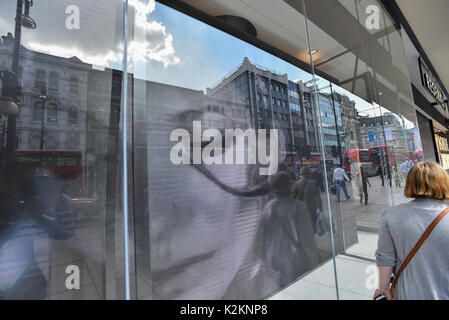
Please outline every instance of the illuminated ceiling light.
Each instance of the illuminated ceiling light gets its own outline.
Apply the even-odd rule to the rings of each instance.
[[[319,50],[317,49],[313,49],[311,52],[312,55],[318,53]]]
[[[380,91],[378,94],[379,96],[383,95],[383,92]]]

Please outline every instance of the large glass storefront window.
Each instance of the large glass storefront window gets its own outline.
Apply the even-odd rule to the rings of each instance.
[[[20,100],[18,112],[1,112],[2,128],[0,174],[0,299],[106,299],[123,298],[123,237],[120,204],[120,132],[119,127],[121,104],[123,37],[123,1],[24,1],[3,1],[0,5],[0,65],[2,77],[2,99]],[[14,79],[20,74],[20,88]]]
[[[344,244],[343,256],[356,257],[373,264],[360,265],[359,270],[346,259],[340,259],[336,267],[340,293],[349,296],[356,279],[366,288],[364,293],[368,299],[375,282],[370,286],[367,276],[374,265],[374,255],[380,218],[387,207],[400,204],[411,200],[405,198],[403,191],[407,174],[413,165],[424,159],[413,101],[409,76],[405,61],[403,44],[398,28],[378,1],[286,1],[294,8],[305,15],[310,26],[308,34],[311,49],[317,50],[311,57],[315,72],[321,71],[332,75],[336,81],[330,82],[319,77],[316,90],[320,98],[325,97],[319,104],[322,113],[328,114],[330,103],[333,108],[334,123],[323,121],[323,129],[329,132],[328,144],[334,144],[327,151],[332,158],[334,166],[343,167],[349,177],[349,181],[340,182],[337,172],[333,170],[332,184],[337,188],[332,213],[341,219],[343,230],[357,230],[355,242],[368,237],[372,243],[363,244],[372,251],[368,254],[353,249],[354,241],[346,233],[342,240]],[[345,200],[339,193],[348,194]],[[339,121],[341,115],[342,128]]]
[[[122,299],[129,296],[136,299],[264,299],[295,286],[309,299],[349,298],[351,273],[337,256],[359,256],[352,247],[360,241],[360,231],[376,235],[381,214],[387,207],[407,201],[403,195],[405,176],[412,165],[424,159],[400,34],[379,1],[329,0],[162,1],[144,0],[116,1],[39,1],[17,0],[0,4],[1,135],[0,148],[0,299]],[[313,290],[322,284],[331,291]],[[311,273],[322,270],[318,278]]]
[[[317,127],[319,122],[314,111],[313,95],[307,85],[312,78],[311,74],[238,38],[167,6],[157,3],[134,11],[136,22],[133,39],[137,46],[163,47],[165,54],[144,62],[134,57],[134,186],[135,193],[136,273],[142,284],[138,283],[138,298],[167,299],[261,299],[269,296],[332,257],[331,234],[327,219],[327,203],[323,164]],[[289,24],[302,30],[303,20],[292,20]],[[324,229],[317,230],[315,226],[320,212]],[[153,291],[145,292],[143,284],[150,286]],[[139,29],[146,24],[151,27],[146,30]]]

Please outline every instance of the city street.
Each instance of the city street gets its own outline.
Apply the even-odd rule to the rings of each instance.
[[[345,199],[343,191],[341,189],[341,202],[336,202],[336,195],[331,195],[331,202],[332,212],[337,216],[341,216],[346,230],[349,226],[349,223],[355,215],[357,231],[378,232],[379,222],[381,216],[388,206],[404,203],[411,200],[404,197],[403,192],[405,184],[402,180],[401,186],[396,187],[393,180],[393,186],[389,187],[387,179],[385,179],[385,186],[382,185],[380,176],[369,177],[371,187],[368,186],[368,204],[360,203],[358,195],[358,190],[354,181],[347,183],[347,190],[351,198],[348,200]],[[324,191],[322,194],[324,204],[327,200]]]

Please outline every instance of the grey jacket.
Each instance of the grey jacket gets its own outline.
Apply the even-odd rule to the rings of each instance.
[[[449,216],[445,216],[439,223],[401,274],[395,290],[395,298],[399,300],[427,300],[431,299],[444,300],[449,300]],[[423,233],[431,223],[449,204],[445,201],[430,199],[416,199],[407,203],[392,207],[386,210],[381,218],[378,245],[376,252],[376,262],[378,266],[392,266],[396,272]]]

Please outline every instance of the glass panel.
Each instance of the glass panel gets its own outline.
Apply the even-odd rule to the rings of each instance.
[[[380,216],[390,206],[406,202],[403,191],[406,175],[412,166],[423,159],[421,145],[401,35],[378,0],[306,1],[286,0],[293,8],[308,15],[310,50],[315,72],[321,71],[327,74],[317,81],[318,94],[326,155],[331,159],[335,168],[342,167],[350,179],[346,179],[334,168],[332,180],[336,195],[332,199],[333,213],[338,217],[341,224],[344,251],[337,258],[337,269],[340,297],[344,299],[370,299],[376,284],[367,285],[367,275],[373,266]],[[348,293],[355,281],[360,281],[359,287],[364,286],[366,290],[352,296]],[[347,256],[356,256],[364,260],[353,260]],[[345,200],[342,194],[348,192]]]
[[[419,127],[419,132],[421,136],[423,153],[421,155],[428,161],[438,162],[435,151],[435,145],[437,145],[435,140],[433,126],[432,121],[428,119],[417,111],[417,119]]]
[[[19,115],[1,113],[2,135],[0,146],[0,299],[106,299],[123,298],[123,237],[120,204],[120,132],[119,128],[121,97],[122,34],[123,1],[79,1],[59,0],[37,1],[2,1],[0,5],[0,61],[6,61],[2,70],[2,96],[21,101]],[[30,17],[36,22],[36,29],[26,28],[31,22],[20,27],[20,13],[29,10]],[[21,72],[21,89],[16,91],[13,75]]]
[[[135,23],[131,48],[133,64],[135,232],[136,247],[137,294],[140,299],[257,299],[274,296],[295,298],[336,298],[332,262],[322,269],[326,279],[326,285],[298,279],[332,257],[330,229],[326,219],[328,211],[323,163],[311,74],[247,42],[157,2],[147,1],[145,6],[133,6]],[[214,16],[229,10],[254,23],[261,38],[270,36],[264,23],[274,23],[242,2],[202,1],[185,1],[194,7]],[[292,31],[305,40],[303,16],[293,12],[287,4],[266,1],[258,9],[268,12],[276,8],[290,16],[285,20]],[[209,22],[227,30],[233,30],[227,25],[237,22],[232,17],[215,19],[211,15]],[[323,230],[316,230],[315,223],[321,211],[324,218]],[[194,16],[195,8],[188,7]],[[293,285],[281,292],[289,283]],[[295,58],[296,64],[304,64]]]

